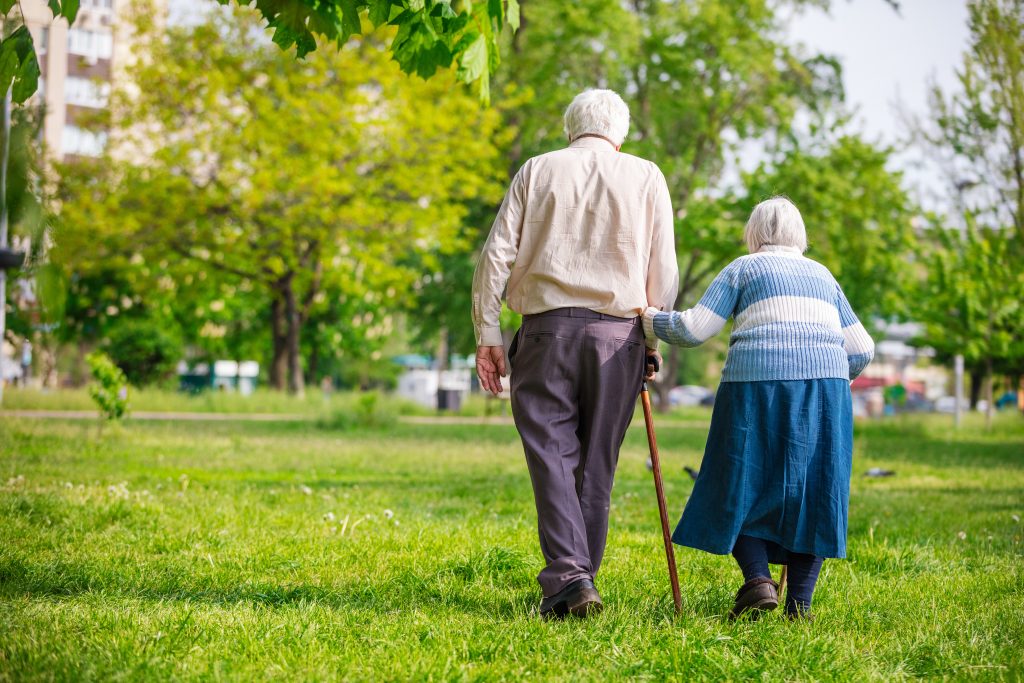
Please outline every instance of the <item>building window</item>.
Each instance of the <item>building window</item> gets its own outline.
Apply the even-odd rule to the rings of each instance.
[[[102,152],[107,140],[107,134],[103,132],[94,132],[71,125],[67,125],[63,128],[61,151],[65,155],[99,156]]]
[[[110,59],[112,55],[113,43],[112,32],[102,32],[71,28],[68,32],[68,51],[72,54],[84,57],[88,61],[94,62],[100,59]]]
[[[110,91],[110,83],[74,76],[68,76],[65,81],[65,99],[67,104],[93,108],[101,108],[106,107]]]

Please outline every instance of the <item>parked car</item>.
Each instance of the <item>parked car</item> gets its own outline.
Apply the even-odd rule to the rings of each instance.
[[[934,407],[935,411],[940,413],[951,414],[955,412],[956,404],[956,398],[953,396],[943,396],[935,401]],[[969,410],[969,401],[966,399],[961,399],[960,407],[962,412],[965,412]]]
[[[705,405],[704,401],[710,398],[713,402],[714,395],[712,391],[704,387],[696,385],[685,385],[675,387],[670,390],[668,394],[670,405],[675,406],[690,406]]]

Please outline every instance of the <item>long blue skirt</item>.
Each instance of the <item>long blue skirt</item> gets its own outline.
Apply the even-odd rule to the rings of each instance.
[[[852,401],[848,382],[841,379],[814,379],[810,380],[722,383],[718,389],[705,453],[695,485],[673,537],[675,543],[717,554],[729,554],[740,534],[769,541],[771,563],[785,563],[789,552],[836,558],[845,558],[852,454]]]

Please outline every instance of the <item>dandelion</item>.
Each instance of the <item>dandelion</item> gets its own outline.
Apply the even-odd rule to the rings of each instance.
[[[959,531],[957,535],[957,537],[961,540],[966,540],[967,536],[965,532],[963,531]]]
[[[331,522],[335,521],[336,518],[333,512],[328,512],[322,516],[325,521]]]
[[[1015,523],[1019,523],[1020,521],[1020,516],[1016,514],[1014,514],[1012,515],[1012,519]]]
[[[383,512],[384,517],[389,520],[393,518],[394,514],[392,510],[386,508]]]
[[[64,488],[67,489],[73,489],[74,487],[74,485],[70,482],[65,482],[64,484]]]
[[[395,519],[397,520],[394,520],[394,524],[395,526],[399,526],[400,524],[399,520]]]
[[[299,490],[305,495],[311,495],[313,491],[312,490],[311,488],[305,485],[300,485]]]

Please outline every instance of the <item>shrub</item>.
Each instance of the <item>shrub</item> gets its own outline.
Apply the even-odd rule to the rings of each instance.
[[[171,373],[182,354],[182,344],[179,338],[167,330],[166,323],[144,318],[122,320],[114,327],[109,336],[108,353],[133,386],[141,387],[157,382]]]
[[[89,388],[90,395],[97,405],[102,416],[109,420],[119,420],[127,413],[128,405],[127,379],[123,371],[114,364],[109,357],[100,352],[94,352],[85,357],[96,383]]]
[[[353,404],[345,405],[318,421],[319,426],[329,429],[377,428],[387,426],[393,423],[397,416],[397,412],[391,402],[383,401],[381,394],[374,392],[367,392],[359,395]]]

